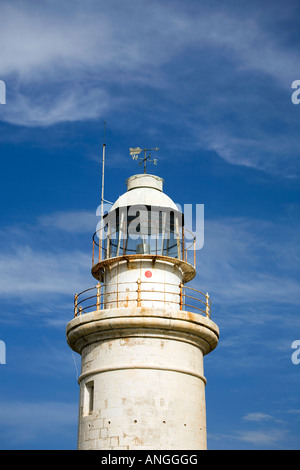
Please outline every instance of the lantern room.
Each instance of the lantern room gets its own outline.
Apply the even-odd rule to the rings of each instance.
[[[125,255],[162,255],[182,259],[182,245],[183,215],[169,197],[163,193],[163,179],[157,176],[145,174],[130,176],[127,181],[127,192],[120,196],[103,220],[103,227],[96,234],[99,238],[102,249],[102,260]]]

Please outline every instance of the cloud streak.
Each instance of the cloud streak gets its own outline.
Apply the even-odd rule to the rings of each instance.
[[[298,52],[296,47],[274,33],[268,15],[249,7],[245,9],[230,9],[230,4],[217,9],[210,8],[202,3],[183,9],[180,3],[143,2],[131,2],[130,6],[114,2],[109,6],[92,0],[85,9],[80,2],[74,2],[72,10],[47,1],[45,9],[35,8],[25,2],[1,5],[2,27],[0,33],[0,42],[7,45],[0,52],[1,76],[7,80],[8,90],[7,105],[1,111],[1,119],[10,124],[29,127],[45,127],[66,122],[93,120],[116,115],[128,127],[128,112],[133,121],[139,120],[139,113],[156,103],[155,122],[148,125],[159,127],[173,114],[171,125],[175,128],[184,124],[186,135],[191,135],[195,150],[200,148],[214,152],[228,163],[261,169],[269,173],[294,177],[297,172],[297,133],[293,121],[293,109],[290,100],[290,85],[297,77]],[[270,115],[279,131],[271,132]],[[274,22],[280,22],[276,8],[272,13]],[[174,116],[180,110],[180,124]],[[287,129],[285,139],[279,129]],[[292,18],[294,11],[290,8],[288,19]]]
[[[205,236],[204,247],[197,253],[199,278],[198,282],[204,283],[205,287],[210,286],[210,290],[216,294],[218,304],[235,305],[245,303],[257,305],[264,302],[300,305],[299,291],[299,281],[297,275],[297,267],[299,260],[299,255],[298,243],[295,236],[297,232],[297,223],[291,227],[285,226],[281,221],[271,222],[248,218],[229,218],[205,221]]]
[[[212,301],[212,318],[222,322],[222,327],[247,324],[263,325],[283,315],[277,309],[284,309],[285,325],[290,326],[296,321],[294,311],[300,304],[300,287],[297,275],[300,255],[297,237],[297,223],[290,227],[281,223],[269,222],[256,219],[230,217],[205,221],[204,247],[197,252],[197,279],[190,284],[202,291],[209,291]],[[37,218],[36,225],[20,227],[8,227],[0,233],[2,244],[5,249],[0,250],[0,295],[6,303],[11,299],[24,302],[23,312],[27,312],[26,304],[31,302],[44,306],[39,311],[45,318],[50,318],[54,326],[57,322],[53,318],[54,301],[60,297],[60,306],[67,302],[61,299],[68,299],[68,309],[70,309],[74,294],[96,284],[90,273],[92,249],[86,251],[86,242],[83,248],[80,239],[88,234],[90,240],[99,218],[91,212],[74,210],[42,215]],[[19,273],[24,273],[20,282],[15,281]],[[222,314],[230,310],[230,317]],[[22,240],[22,246],[14,240]],[[47,295],[47,304],[43,303]]]

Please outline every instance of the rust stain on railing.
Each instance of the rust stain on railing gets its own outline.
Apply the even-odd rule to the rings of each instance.
[[[143,307],[148,302],[166,305],[171,304],[177,305],[179,310],[194,310],[198,313],[202,314],[209,318],[211,317],[211,300],[208,293],[205,293],[193,288],[186,286],[182,283],[178,284],[164,283],[164,290],[150,288],[152,284],[158,283],[149,281],[142,283],[140,279],[136,281],[116,283],[117,286],[116,290],[106,292],[107,285],[99,283],[94,287],[89,288],[74,296],[74,317],[90,311],[97,311],[105,309],[108,307],[119,307],[121,294],[126,294],[126,300],[124,297],[124,307],[128,307],[129,303],[135,303],[137,307]],[[136,283],[136,289],[130,290],[128,285]],[[90,295],[84,296],[85,293],[96,290],[95,295]],[[142,294],[146,294],[150,293],[153,297],[143,298]],[[168,290],[168,285],[178,289],[177,292],[173,290]],[[127,286],[126,290],[120,290],[121,286]],[[164,299],[159,298],[159,294],[164,294]],[[115,284],[109,284],[110,289]],[[169,294],[170,298],[166,298]],[[116,296],[115,300],[112,296]],[[174,300],[177,296],[178,300]],[[195,293],[192,295],[188,294]]]

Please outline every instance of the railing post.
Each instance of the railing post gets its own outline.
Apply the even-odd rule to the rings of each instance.
[[[101,250],[100,235],[101,230],[100,228],[99,233],[98,240],[99,246],[98,261],[101,262]]]
[[[83,307],[79,306],[79,315],[83,314],[82,313],[82,308]]]
[[[178,219],[179,218],[175,217],[175,233],[176,235],[177,245],[178,259],[181,259],[181,253],[179,237],[179,228]]]
[[[74,316],[77,317],[78,311],[78,305],[77,307],[78,299],[78,294],[76,293],[74,297]]]
[[[97,298],[96,307],[97,311],[100,310],[101,304],[101,285],[99,282],[97,285]]]
[[[196,239],[194,236],[194,245],[193,243],[194,251],[194,268],[196,268],[196,252],[195,243]]]
[[[183,304],[183,284],[182,281],[179,285],[180,291],[180,310],[182,310]]]
[[[127,250],[127,220],[125,215],[124,220],[125,218],[123,225],[123,255],[125,255]]]
[[[93,238],[93,242],[92,257],[92,268],[94,265],[94,248],[95,242]]]
[[[137,307],[140,307],[141,305],[140,292],[141,294],[141,281],[139,278],[137,281]]]
[[[207,292],[205,296],[206,298],[206,317],[210,318],[210,312],[209,295]]]
[[[164,211],[162,215],[162,233],[161,250],[161,255],[164,255],[164,244],[166,228],[166,212]],[[168,236],[169,239],[169,234]],[[169,229],[168,232],[169,233]]]
[[[107,260],[110,256],[110,237],[109,239],[110,235],[110,224],[108,224],[106,236],[106,258]],[[103,236],[104,238],[104,235]]]
[[[119,230],[117,243],[116,254],[117,258],[119,255],[121,242],[122,232],[123,234],[124,217],[124,213],[122,210],[120,218]]]

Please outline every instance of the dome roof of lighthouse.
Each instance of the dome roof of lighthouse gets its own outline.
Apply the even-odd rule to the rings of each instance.
[[[162,192],[163,184],[163,179],[155,175],[143,174],[136,174],[127,179],[127,192],[120,196],[111,208],[110,212],[118,208],[137,205],[151,206],[167,208],[178,211],[177,205],[173,202],[171,198]]]

